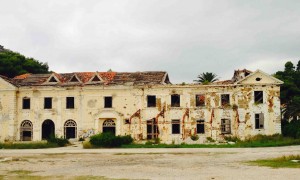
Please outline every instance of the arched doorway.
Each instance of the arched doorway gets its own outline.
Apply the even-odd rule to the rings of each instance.
[[[32,122],[28,120],[25,120],[21,123],[20,128],[20,140],[23,141],[31,141],[32,139],[32,135],[33,129]]]
[[[64,136],[66,139],[75,138],[76,138],[77,130],[77,125],[75,121],[73,120],[67,120],[64,125]]]
[[[55,126],[53,121],[49,119],[48,119],[44,121],[42,125],[42,139],[48,139],[52,136],[55,136]]]
[[[111,120],[105,120],[103,123],[103,132],[110,132],[115,135],[115,126],[116,126],[114,121],[110,119]]]

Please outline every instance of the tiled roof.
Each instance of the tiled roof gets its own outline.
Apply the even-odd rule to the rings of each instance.
[[[151,84],[170,84],[168,76],[166,72],[158,71],[152,71],[150,72],[85,72],[63,73],[39,74],[25,74],[14,77],[11,81],[15,84],[19,86],[45,86],[43,85],[52,86],[57,86],[84,85],[88,85],[92,84],[95,85],[99,84],[110,85],[120,85],[130,83],[134,85]],[[59,82],[48,82],[52,77],[56,77]],[[99,83],[91,80],[96,76],[98,76],[100,80]],[[79,82],[73,82],[75,81],[70,82],[75,75],[78,78]]]

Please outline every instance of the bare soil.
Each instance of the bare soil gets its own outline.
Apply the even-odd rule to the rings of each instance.
[[[257,179],[270,179],[274,180],[291,179],[300,179],[300,169],[284,168],[276,169],[265,167],[253,166],[245,162],[253,160],[279,157],[285,155],[300,155],[300,146],[277,147],[267,148],[221,148],[175,149],[82,149],[82,146],[79,144],[74,146],[60,148],[29,150],[0,150],[0,179],[17,179],[21,177],[31,179],[35,178],[46,179]]]

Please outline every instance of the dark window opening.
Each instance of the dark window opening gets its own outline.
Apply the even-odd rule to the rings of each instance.
[[[147,98],[147,107],[156,107],[156,96],[150,95],[148,95]]]
[[[104,108],[112,108],[112,97],[104,97],[104,102],[105,100],[104,104]]]
[[[201,106],[205,106],[205,95],[201,94],[200,95],[196,95],[196,105],[197,107]]]
[[[79,82],[77,78],[75,77],[77,76],[73,76],[71,80],[69,81],[72,82]]]
[[[57,81],[54,77],[50,77],[52,78],[48,81],[51,82],[57,82]]]
[[[180,95],[176,94],[172,94],[174,95],[171,95],[171,107],[180,107]]]
[[[222,106],[227,105],[231,104],[230,103],[230,95],[228,94],[221,94],[221,104]]]
[[[202,120],[197,120],[197,124],[196,131],[197,129],[197,134],[204,134],[205,132],[205,123],[204,122],[206,121]]]
[[[50,97],[45,97],[44,100],[44,109],[52,109],[52,98]]]
[[[255,114],[255,129],[264,129],[264,118],[263,113],[258,113],[260,114]]]
[[[147,139],[154,139],[158,137],[158,127],[156,123],[155,125],[155,119],[150,119],[152,120],[148,120],[147,123]]]
[[[69,109],[74,109],[74,97],[67,97],[66,100],[66,108]]]
[[[261,81],[261,78],[257,77],[256,80],[257,81]]]
[[[23,98],[23,109],[30,109],[30,98]]]
[[[180,134],[180,120],[172,120],[172,134]]]
[[[231,124],[230,119],[221,119],[221,133],[224,134],[230,134],[231,132]]]
[[[254,91],[254,99],[255,103],[259,104],[263,103],[263,91]]]
[[[124,122],[126,124],[130,124],[130,120],[129,119],[125,119]]]
[[[95,76],[92,80],[92,82],[96,82],[101,81],[98,76]]]

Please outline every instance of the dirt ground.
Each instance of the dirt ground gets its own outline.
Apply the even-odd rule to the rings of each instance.
[[[279,180],[286,179],[300,179],[300,169],[293,169],[285,168],[275,169],[264,167],[253,166],[246,163],[246,161],[260,159],[270,158],[294,154],[300,154],[300,146],[279,147],[271,148],[220,148],[186,149],[83,149],[80,144],[68,147],[49,149],[25,150],[0,150],[0,179],[16,179],[20,178],[35,179],[244,179],[265,179]]]

